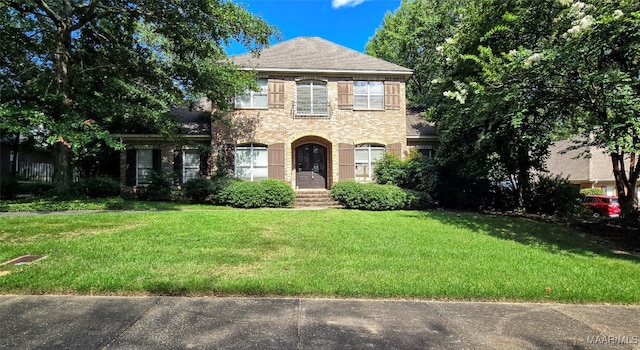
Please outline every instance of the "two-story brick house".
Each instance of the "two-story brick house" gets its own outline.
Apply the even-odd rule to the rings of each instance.
[[[185,132],[190,142],[179,145],[153,135],[122,135],[128,150],[121,154],[121,180],[129,186],[144,184],[147,171],[154,169],[181,172],[183,181],[197,175],[210,175],[214,164],[222,164],[218,161],[224,157],[234,176],[251,181],[269,178],[284,180],[296,189],[329,188],[337,181],[349,179],[366,182],[372,180],[373,163],[387,151],[402,156],[407,152],[407,142],[422,143],[423,129],[407,122],[405,82],[412,74],[411,70],[355,51],[316,37],[301,37],[278,44],[263,50],[259,56],[247,54],[229,58],[242,70],[254,70],[257,74],[260,91],[251,91],[235,98],[235,109],[219,117],[205,118],[211,106],[202,105],[190,112],[180,111],[181,120],[197,124],[211,120],[210,128],[189,127]]]

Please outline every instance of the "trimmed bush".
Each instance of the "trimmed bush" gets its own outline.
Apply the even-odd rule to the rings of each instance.
[[[83,178],[72,185],[72,193],[77,196],[92,198],[102,198],[118,196],[120,193],[120,183],[116,180],[104,177],[93,177],[89,178]]]
[[[329,195],[341,204],[346,208],[350,209],[373,210],[377,211],[382,210],[393,210],[406,208],[410,204],[407,198],[407,192],[395,185],[384,185],[373,183],[363,184],[351,180],[347,181],[342,181],[334,184]]]
[[[200,203],[205,203],[209,201],[213,192],[213,185],[211,181],[205,178],[195,178],[188,181],[183,184],[183,190],[184,194],[191,202]]]
[[[605,191],[600,188],[583,188],[585,189],[581,189],[579,193],[583,196],[592,195],[605,195]]]
[[[286,207],[292,206],[295,200],[295,193],[291,187],[283,181],[271,179],[267,179],[259,182],[238,182],[232,181],[226,186],[222,188],[216,197],[221,204],[226,204],[237,208]]]

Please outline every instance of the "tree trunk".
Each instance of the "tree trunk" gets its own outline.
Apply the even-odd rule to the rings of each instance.
[[[71,94],[72,94],[69,78],[69,69],[71,53],[71,34],[70,23],[71,19],[69,15],[65,20],[58,23],[56,39],[57,52],[55,56],[56,78],[57,87],[60,98],[61,107],[54,118],[59,122],[63,115],[69,111],[72,104]],[[71,181],[70,165],[71,157],[71,146],[65,139],[65,135],[59,135],[53,146],[54,165],[53,184],[54,193],[65,194],[70,191]]]
[[[638,209],[637,184],[640,168],[636,167],[636,159],[635,154],[631,156],[628,176],[625,168],[624,159],[624,154],[620,154],[612,153],[611,156],[613,167],[613,171],[616,184],[616,188],[618,193],[618,199],[621,211],[620,216],[622,218],[632,218]]]
[[[53,182],[53,188],[55,193],[62,194],[66,194],[70,192],[71,180],[71,167],[70,165],[71,149],[61,142],[56,142],[53,146],[54,165]]]

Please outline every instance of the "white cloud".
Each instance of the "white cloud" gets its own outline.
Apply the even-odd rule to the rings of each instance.
[[[332,7],[335,9],[342,7],[354,7],[364,2],[366,0],[332,0]]]

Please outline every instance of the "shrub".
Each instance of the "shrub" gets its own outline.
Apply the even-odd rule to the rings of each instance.
[[[112,198],[108,199],[105,203],[105,209],[108,210],[120,210],[124,209],[125,206],[124,199],[120,197],[115,197],[117,198]]]
[[[543,214],[558,215],[569,215],[574,214],[579,203],[580,194],[578,189],[566,179],[556,176],[555,177],[541,176],[536,183],[532,185],[531,198],[528,202],[527,211]]]
[[[104,177],[93,177],[89,178],[83,178],[72,185],[72,193],[77,196],[93,198],[102,198],[118,196],[120,193],[120,183],[116,180]]]
[[[221,204],[225,204],[240,208],[280,207],[288,207],[294,204],[295,198],[295,193],[288,184],[279,180],[269,179],[257,182],[244,182],[232,181],[226,186],[222,188],[217,196],[218,200]]]
[[[407,174],[406,163],[396,156],[389,153],[385,153],[380,161],[376,162],[374,168],[374,173],[377,184],[393,184],[402,187],[404,187],[407,181]]]
[[[411,190],[409,189],[403,189],[406,195],[406,198],[404,208],[407,209],[423,209],[434,208],[435,204],[431,195],[425,192]]]
[[[605,195],[605,191],[600,188],[584,188],[579,191],[580,195],[584,196],[589,195]]]
[[[190,201],[198,203],[204,203],[210,200],[212,194],[213,186],[212,182],[205,178],[195,178],[188,181],[183,184],[183,190],[185,195]]]
[[[14,199],[18,191],[18,184],[17,180],[13,177],[2,177],[0,180],[0,199]]]
[[[172,184],[175,178],[174,174],[161,172],[152,171],[149,175],[149,183],[146,188],[142,190],[140,195],[141,199],[145,200],[154,201],[172,201],[174,198],[174,193],[172,190]]]
[[[376,163],[374,170],[377,184],[390,184],[395,185],[413,192],[407,192],[412,199],[411,204],[407,207],[416,208],[426,208],[433,204],[432,196],[437,180],[437,174],[434,161],[420,154],[417,150],[413,149],[408,157],[404,161],[393,155],[389,154],[385,154],[382,160]]]
[[[334,184],[329,195],[341,204],[346,208],[351,209],[374,210],[389,210],[402,209],[408,206],[410,201],[407,200],[407,193],[402,189],[394,185],[384,185],[373,183],[363,184],[351,180],[347,181],[342,181]]]
[[[211,200],[213,204],[222,205],[226,205],[227,201],[225,197],[228,193],[223,190],[235,183],[242,182],[238,179],[225,176],[213,177],[210,181],[211,185],[210,192],[211,190]]]

